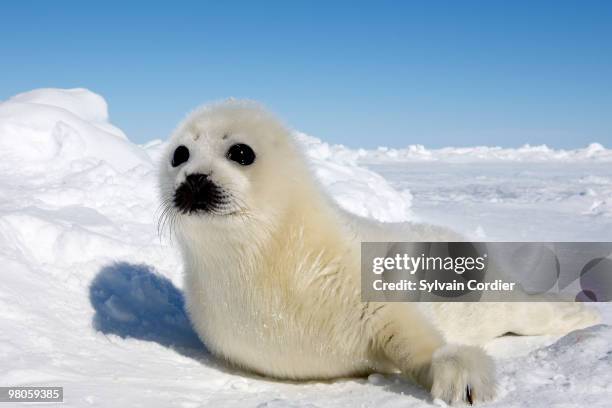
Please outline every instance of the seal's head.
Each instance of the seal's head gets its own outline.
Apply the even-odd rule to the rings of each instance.
[[[273,116],[254,102],[230,100],[196,109],[180,124],[172,136],[162,160],[160,172],[160,185],[165,214],[171,214],[173,218],[196,220],[224,224],[255,218],[272,218],[285,208],[296,183],[306,183],[307,172],[302,157],[285,127]]]

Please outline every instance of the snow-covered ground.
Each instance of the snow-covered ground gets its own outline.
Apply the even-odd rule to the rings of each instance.
[[[138,147],[108,121],[105,99],[86,90],[42,90],[21,94],[0,104],[0,385],[63,385],[65,406],[152,407],[238,406],[243,407],[335,407],[348,406],[403,407],[432,405],[427,393],[397,377],[373,375],[369,378],[295,384],[273,381],[231,369],[212,358],[194,333],[185,315],[181,290],[181,263],[168,237],[157,235],[158,206],[155,183],[156,162],[164,145],[159,141]],[[323,185],[348,210],[385,221],[416,219],[450,225],[480,240],[612,240],[612,151],[595,144],[579,150],[564,151],[528,146],[518,149],[485,148],[428,150],[419,145],[401,149],[355,150],[329,145],[303,134],[295,134],[305,148]],[[496,359],[500,386],[499,398],[489,406],[575,406],[608,407],[612,398],[612,328],[603,325],[561,337],[505,337],[487,346]],[[612,306],[600,303],[606,325],[612,323]]]

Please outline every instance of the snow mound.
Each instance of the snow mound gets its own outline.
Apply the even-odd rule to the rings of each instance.
[[[361,216],[373,218],[385,222],[402,222],[413,218],[410,208],[412,197],[408,188],[399,192],[394,188],[380,175],[357,164],[359,152],[336,148],[318,139],[295,131],[294,137],[304,148],[307,156],[311,161],[315,173],[321,183],[326,189],[344,209]]]
[[[612,326],[600,325],[570,333],[549,346],[535,351],[523,358],[502,361],[501,370],[500,397],[494,406],[519,407],[531,405],[536,401],[546,401],[546,406],[603,406],[601,402],[609,400],[612,387],[612,379],[610,373],[612,365]]]
[[[129,142],[123,132],[109,123],[106,103],[102,97],[85,89],[40,89],[34,91],[23,93],[0,103],[0,153],[3,158],[2,169],[8,171],[16,164],[21,164],[22,170],[29,172],[45,172],[64,169],[68,166],[103,162],[120,172],[150,162],[149,158],[142,150]]]
[[[88,90],[83,88],[65,89],[46,89],[38,89],[16,95],[10,98],[10,102],[34,104],[45,105],[64,109],[72,113],[81,119],[92,122],[108,122],[108,107],[106,102],[103,97]]]

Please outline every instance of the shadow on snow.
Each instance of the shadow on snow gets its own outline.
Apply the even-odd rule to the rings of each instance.
[[[170,280],[156,273],[149,265],[120,262],[103,267],[90,284],[89,298],[95,312],[93,319],[93,328],[105,334],[113,334],[126,338],[132,338],[155,342],[163,346],[171,348],[184,355],[199,359],[207,354],[206,348],[195,332],[187,315],[183,294],[174,286]]]

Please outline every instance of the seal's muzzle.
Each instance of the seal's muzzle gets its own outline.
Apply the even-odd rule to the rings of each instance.
[[[182,213],[187,214],[201,211],[210,213],[214,212],[225,203],[226,196],[223,192],[221,188],[216,185],[206,174],[196,173],[187,176],[185,181],[176,189],[174,196],[174,205]]]

